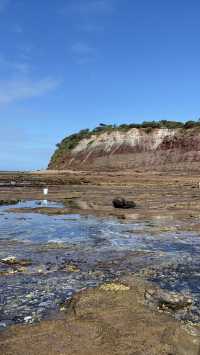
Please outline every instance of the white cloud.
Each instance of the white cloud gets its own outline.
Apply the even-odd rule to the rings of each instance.
[[[41,96],[52,90],[56,89],[59,85],[60,81],[53,79],[49,78],[46,78],[36,81],[26,79],[22,80],[10,80],[0,81],[0,104],[8,104],[17,101]]]
[[[10,3],[10,0],[0,0],[0,13],[4,11]]]

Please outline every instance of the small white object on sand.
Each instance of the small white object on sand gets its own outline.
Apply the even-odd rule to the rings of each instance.
[[[44,188],[43,190],[43,194],[46,195],[48,195],[48,188]]]

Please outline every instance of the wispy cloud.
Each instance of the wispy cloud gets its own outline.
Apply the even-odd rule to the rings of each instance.
[[[88,21],[83,23],[82,23],[76,26],[79,31],[88,33],[101,32],[104,30],[104,26],[102,24],[100,25],[101,24],[89,23]]]
[[[67,10],[72,13],[72,12],[78,14],[82,16],[96,16],[110,14],[113,10],[113,4],[112,0],[90,0],[86,1],[76,1],[76,3],[72,5],[65,9]]]
[[[28,75],[28,73],[29,73],[31,69],[29,64],[26,62],[21,62],[23,61],[19,62],[13,63],[13,67],[16,71],[18,73],[24,75]]]
[[[9,5],[10,4],[10,0],[0,0],[0,13],[4,11]]]
[[[1,78],[0,83],[0,105],[12,103],[12,102],[42,96],[50,91],[54,90],[60,85],[61,81],[56,79],[51,76],[41,78],[37,80],[34,80],[35,75],[35,71],[30,63],[27,58],[12,60],[6,57],[0,53],[0,74]]]
[[[72,45],[72,52],[77,55],[89,55],[93,54],[94,50],[91,46],[86,43],[82,42],[78,42]]]
[[[87,43],[85,42],[77,42],[72,45],[71,50],[72,54],[78,63],[81,64],[90,61],[94,59],[96,53],[95,48],[94,48]]]
[[[23,33],[23,31],[22,27],[18,24],[17,24],[13,26],[13,30],[12,31],[17,34],[19,34]]]
[[[46,78],[36,81],[26,79],[22,80],[8,80],[0,81],[0,104],[8,104],[17,101],[32,98],[41,96],[49,92],[50,91],[54,90],[59,86],[60,82],[60,81],[50,78]]]
[[[61,13],[68,15],[90,16],[99,16],[106,15],[112,13],[113,9],[114,9],[113,4],[113,0],[88,0],[82,1],[84,0],[80,0],[74,1],[67,5],[62,9]]]
[[[7,58],[1,54],[0,55],[0,74],[1,72],[5,73],[3,74],[8,73],[8,75],[12,75],[16,76],[17,75],[26,75],[30,72],[31,68],[27,60],[23,59],[24,60],[14,60],[16,61]]]
[[[98,32],[103,32],[105,28],[104,17],[108,16],[113,14],[115,10],[117,0],[70,0],[61,13],[73,19],[72,25],[76,32],[81,33],[88,36]],[[86,63],[94,60],[97,54],[96,48],[80,41],[76,43],[72,46],[71,51],[73,55],[78,63]]]

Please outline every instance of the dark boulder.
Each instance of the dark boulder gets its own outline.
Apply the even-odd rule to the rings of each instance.
[[[136,203],[133,201],[126,200],[123,198],[115,198],[112,202],[114,208],[128,209],[135,208],[136,208]]]
[[[17,204],[22,200],[17,199],[15,200],[0,200],[0,206],[7,205],[12,205]]]

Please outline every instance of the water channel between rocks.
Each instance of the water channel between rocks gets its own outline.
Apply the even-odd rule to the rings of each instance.
[[[125,223],[113,218],[82,217],[78,215],[59,215],[51,216],[35,213],[8,213],[9,206],[0,206],[0,329],[4,329],[9,325],[16,323],[31,323],[51,316],[62,308],[62,304],[75,293],[85,288],[94,287],[104,282],[128,273],[137,273],[143,270],[151,270],[147,278],[157,283],[163,288],[192,295],[195,304],[187,316],[189,320],[199,321],[200,317],[199,307],[200,299],[200,239],[197,232],[177,232],[176,227],[170,231],[161,232],[166,226],[175,227],[177,221],[164,222],[159,220],[142,222]],[[31,208],[38,207],[38,201],[19,202],[15,207],[24,207]],[[161,227],[159,233],[151,233],[152,223]],[[63,207],[59,203],[48,202],[48,207]]]

